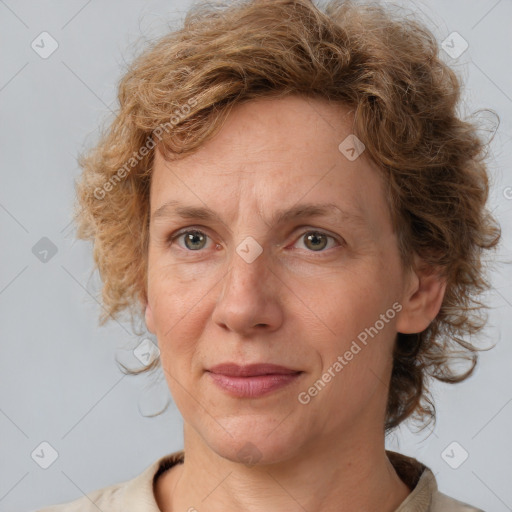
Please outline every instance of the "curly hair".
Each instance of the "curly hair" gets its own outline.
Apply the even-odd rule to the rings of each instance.
[[[413,334],[396,333],[384,429],[386,434],[411,415],[427,424],[436,416],[429,388],[430,377],[448,383],[461,382],[473,373],[480,348],[464,339],[482,330],[487,320],[479,295],[490,287],[482,251],[497,247],[502,229],[486,208],[490,185],[482,139],[476,122],[463,119],[457,112],[462,82],[440,56],[440,49],[432,32],[413,16],[398,16],[387,6],[331,0],[322,8],[307,0],[239,0],[195,3],[180,28],[151,43],[131,64],[118,85],[119,112],[94,147],[78,157],[83,172],[77,186],[77,237],[94,241],[94,259],[102,281],[102,313],[99,325],[127,310],[132,318],[143,318],[147,295],[146,284],[149,229],[149,191],[155,147],[173,159],[190,154],[216,134],[234,106],[257,98],[280,97],[290,94],[340,103],[355,110],[353,133],[366,145],[366,156],[378,165],[385,181],[387,199],[404,269],[411,268],[415,252],[428,267],[440,272],[447,284],[440,312],[424,332]],[[457,374],[450,365],[457,357],[471,362],[469,370]],[[159,360],[139,371],[157,368]]]

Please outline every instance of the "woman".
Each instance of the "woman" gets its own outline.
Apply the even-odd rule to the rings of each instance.
[[[483,250],[497,246],[500,228],[487,210],[488,176],[475,126],[456,117],[460,85],[454,73],[439,59],[436,39],[419,22],[395,16],[383,8],[333,1],[322,11],[306,0],[203,5],[190,12],[183,29],[163,37],[135,61],[119,86],[120,113],[95,149],[81,159],[83,174],[79,187],[79,237],[94,240],[94,255],[104,283],[103,298],[107,311],[101,323],[127,309],[157,338],[161,356],[146,369],[161,366],[175,402],[184,419],[184,450],[162,457],[133,480],[106,487],[77,500],[44,511],[304,511],[459,511],[480,510],[439,492],[432,470],[415,459],[385,449],[385,436],[412,415],[427,423],[435,418],[427,387],[430,376],[446,382],[460,382],[473,373],[477,349],[461,338],[482,328],[476,296],[488,287],[481,260]],[[456,374],[449,368],[454,352],[464,352],[472,365],[464,374]]]

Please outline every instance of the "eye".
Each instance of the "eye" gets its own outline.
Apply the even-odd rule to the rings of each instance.
[[[208,236],[203,232],[199,230],[195,229],[188,229],[190,230],[183,231],[169,237],[171,242],[173,242],[177,239],[179,240],[183,240],[184,245],[178,244],[181,247],[187,250],[192,251],[197,251],[202,249],[206,247]]]
[[[322,250],[329,246],[329,239],[341,245],[336,238],[326,233],[319,231],[313,230],[302,234],[298,241],[303,241],[305,248],[313,252],[326,252]]]
[[[172,244],[176,240],[183,242],[177,244],[185,250],[192,251],[199,251],[207,247],[209,238],[203,231],[196,229],[188,229],[169,236],[169,243]],[[296,243],[303,241],[305,248],[312,252],[325,252],[324,249],[328,248],[330,240],[338,244],[338,246],[342,245],[335,237],[321,231],[315,230],[304,232]]]

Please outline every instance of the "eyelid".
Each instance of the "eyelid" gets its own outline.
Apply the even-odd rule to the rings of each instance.
[[[308,228],[308,229],[301,231],[301,236],[308,233],[317,233],[324,236],[328,238],[332,238],[332,239],[341,244],[343,243],[343,239],[339,236],[334,234],[332,234],[328,231],[316,228]]]
[[[306,225],[297,227],[294,232],[300,231],[300,235],[294,239],[293,246],[300,238],[309,233],[318,233],[334,240],[339,244],[338,247],[344,246],[345,242],[341,237],[323,229]],[[170,244],[174,242],[179,237],[187,233],[197,231],[204,235],[214,243],[212,238],[208,233],[208,228],[201,226],[188,226],[170,234],[167,239]],[[327,252],[328,250],[324,251],[308,251],[308,252],[321,254]],[[190,252],[201,252],[201,250],[196,251],[187,251]]]
[[[187,233],[197,231],[204,235],[211,240],[213,240],[211,236],[207,232],[207,228],[200,226],[188,226],[185,228],[183,228],[175,232],[169,234],[166,239],[169,244],[174,243],[175,240],[181,236]],[[192,252],[194,251],[189,251]],[[196,251],[199,252],[201,251]]]

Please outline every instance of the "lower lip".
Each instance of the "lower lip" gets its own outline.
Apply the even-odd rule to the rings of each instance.
[[[208,372],[212,379],[218,386],[229,394],[236,397],[247,397],[252,398],[262,396],[291,384],[294,381],[302,374],[302,372],[291,374],[275,374],[247,377],[238,377],[230,376]]]

